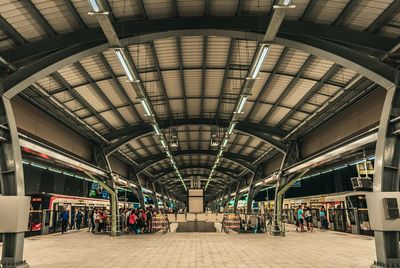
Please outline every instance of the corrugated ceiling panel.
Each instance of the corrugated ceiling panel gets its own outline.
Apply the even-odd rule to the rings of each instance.
[[[54,90],[63,88],[65,88],[61,85],[51,77],[48,76],[36,82],[42,87],[42,88],[49,92],[50,92]]]
[[[5,35],[1,34],[0,37],[0,50],[3,51],[10,49],[15,45],[13,41],[11,39],[7,39],[7,37]]]
[[[160,66],[161,69],[172,68],[179,68],[179,64],[178,53],[176,45],[176,39],[171,37],[172,38],[167,38],[155,40],[154,43],[156,51],[156,52]]]
[[[327,84],[326,84],[317,92],[321,92],[320,93],[332,96],[339,90],[342,88],[335,86],[334,86]]]
[[[163,71],[162,74],[168,97],[173,98],[179,97],[183,97],[182,92],[182,87],[181,82],[180,75],[179,71]]]
[[[63,103],[66,107],[72,111],[81,110],[85,112],[86,112],[88,111],[84,108],[83,107],[77,100],[73,99]],[[81,116],[80,114],[79,116]]]
[[[225,68],[229,50],[230,42],[230,38],[209,36],[208,40],[207,51],[207,67],[221,68]]]
[[[115,17],[120,18],[124,18],[129,17],[130,19],[135,18],[142,18],[143,14],[141,13],[139,5],[138,0],[129,1],[123,0],[113,0],[108,2],[112,10],[112,13]]]
[[[314,105],[316,105],[320,106],[325,103],[328,99],[330,97],[323,95],[319,94],[315,94],[308,102]]]
[[[249,113],[251,108],[252,108],[253,104],[254,103],[250,102],[247,101],[244,106],[243,110],[243,114],[241,114],[241,118],[246,118]],[[232,114],[235,106],[232,105],[230,111]]]
[[[98,26],[98,22],[96,16],[92,16],[88,15],[89,10],[90,12],[90,8],[87,0],[70,0],[73,4],[75,8],[84,22],[88,27],[96,27]]]
[[[388,36],[395,38],[397,38],[400,34],[400,25],[398,24],[395,25],[397,26],[387,26],[383,27],[381,31],[380,30],[380,34]],[[1,44],[0,42],[0,46],[1,48]]]
[[[49,1],[39,0],[31,0],[39,11],[49,23],[54,30],[59,34],[69,32],[75,29],[79,28],[79,26],[75,19],[74,19],[67,6],[63,0],[53,0]]]
[[[115,75],[120,76],[122,75],[125,76],[127,75],[125,73],[113,50],[109,49],[104,52],[103,53],[103,54],[106,59],[108,63],[112,69]]]
[[[357,73],[351,70],[346,68],[343,68],[333,76],[330,80],[331,81],[336,82],[342,84],[347,84]]]
[[[207,99],[206,97],[205,101],[206,105],[204,107],[204,112],[206,113],[210,113],[210,112],[215,114],[215,113],[217,107],[218,99]]]
[[[200,70],[187,70],[185,71],[184,72],[185,80],[186,96],[189,97],[197,97],[201,96],[202,73],[202,71]]]
[[[256,79],[251,91],[251,95],[248,98],[248,100],[253,100],[257,99],[257,98],[265,84],[270,75],[269,73],[263,72],[261,73],[259,73],[259,75],[258,79]]]
[[[267,56],[263,63],[261,70],[264,71],[268,71],[268,72],[272,71],[281,55],[283,51],[284,47],[279,45],[273,45],[269,48]]]
[[[178,100],[170,100],[170,105],[173,113],[177,113],[182,114],[184,113],[184,100],[180,99],[176,99]]]
[[[271,10],[272,6],[272,1],[268,1],[250,0],[246,0],[248,1],[244,1],[242,9],[242,14],[247,15],[255,15],[266,14]]]
[[[223,70],[207,70],[206,73],[205,95],[205,96],[212,97],[216,97],[220,95],[220,91],[221,89],[224,72]]]
[[[238,0],[215,0],[209,2],[210,6],[210,15],[213,16],[235,16],[237,8]]]
[[[280,72],[282,72],[290,74],[296,74],[302,66],[306,60],[309,55],[309,54],[298,50],[290,49],[289,50],[281,64],[278,70]]]
[[[98,111],[102,111],[107,109],[110,108],[94,90],[90,85],[86,85],[78,87],[77,86],[76,90],[94,109]]]
[[[31,42],[42,38],[46,36],[46,33],[42,30],[40,26],[33,18],[29,13],[27,9],[25,9],[23,3],[17,0],[13,1],[10,0],[6,2],[4,1],[0,2],[1,15],[6,19],[8,23],[12,25],[14,29],[18,32],[27,40]]]
[[[131,84],[127,82],[126,77],[118,77],[118,79],[121,85],[124,89],[127,94],[133,103],[137,103],[138,102],[136,93],[135,92]]]
[[[257,107],[254,108],[254,112],[252,114],[251,118],[249,118],[250,121],[254,121],[259,122],[263,119],[268,112],[272,106],[273,105],[265,104],[258,104]]]
[[[297,112],[291,117],[294,119],[300,121],[304,121],[309,115],[305,113],[301,112]]]
[[[160,18],[171,17],[173,16],[173,12],[172,1],[170,0],[155,0],[151,1],[142,1],[144,2],[144,6],[147,14],[150,19]]]
[[[80,110],[73,111],[77,116],[81,118],[89,116],[91,113],[86,109],[78,109]]]
[[[315,21],[322,24],[332,24],[343,10],[348,2],[348,0],[319,0],[314,7],[308,19],[311,21]],[[297,4],[296,2],[296,6],[297,8]]]
[[[311,0],[294,0],[293,3],[294,1],[295,8],[288,9],[286,13],[285,19],[292,20],[299,20],[303,14],[306,8],[310,1]],[[317,0],[319,1],[321,0]]]
[[[289,76],[277,75],[275,75],[269,87],[261,98],[263,100],[270,102],[275,102],[281,94],[283,91],[288,85],[293,78]]]
[[[74,66],[70,65],[58,70],[58,73],[72,86],[79,85],[87,82],[81,74]]]
[[[200,114],[200,99],[188,99],[187,101],[188,109],[188,113],[190,117],[201,117]]]
[[[153,67],[155,66],[154,62],[154,58],[150,46],[147,44],[138,44],[140,45],[135,45],[129,46],[129,50],[131,57],[133,60],[138,71],[144,68],[148,68]]]
[[[182,37],[181,40],[181,44],[183,63],[184,68],[196,68],[196,67],[200,68],[202,65],[203,59],[203,37],[193,36],[195,37]]]
[[[274,125],[278,123],[290,110],[291,109],[280,107],[278,107],[274,112],[267,120],[268,123],[272,125]]]
[[[362,31],[366,29],[389,5],[393,0],[363,0],[357,5],[353,11],[345,20],[344,24],[348,27],[353,29]]]
[[[232,52],[231,60],[231,64],[243,65],[247,65],[248,66],[251,64],[257,44],[257,43],[253,41],[241,40],[237,40],[234,45],[233,54]]]
[[[396,38],[400,35],[400,9],[395,12],[395,13],[386,24],[386,26],[382,28],[383,29],[379,32],[382,34],[390,36]]]
[[[84,118],[84,121],[91,126],[97,129],[97,130],[101,129],[105,129],[102,123],[100,123],[100,122],[95,116],[92,116]]]
[[[137,123],[137,119],[134,117],[133,112],[131,107],[124,107],[117,109],[118,111],[123,117],[127,122],[128,124],[132,124]]]
[[[313,112],[318,108],[318,106],[314,104],[308,103],[304,104],[301,108],[301,110],[312,113]]]
[[[109,76],[108,72],[105,66],[103,65],[98,56],[92,56],[84,59],[80,61],[80,62],[85,69],[93,80],[96,80]]]
[[[177,0],[178,9],[179,11],[179,15],[183,17],[196,16],[203,16],[204,14],[204,6],[205,8],[204,0]]]
[[[303,76],[308,77],[315,79],[321,79],[328,70],[332,67],[334,63],[330,61],[319,58],[314,58],[303,73]]]
[[[108,111],[100,113],[114,128],[119,128],[123,126],[122,122],[118,120],[118,119],[114,112],[112,111]]]
[[[129,104],[128,103],[126,99],[125,99],[121,92],[116,86],[113,80],[109,79],[108,80],[104,80],[99,82],[97,82],[97,84],[107,97],[112,103],[116,107]]]
[[[58,98],[56,99],[63,103],[69,101],[70,101],[74,99],[68,91],[61,91],[63,92],[59,92],[55,94],[53,94],[53,97]]]
[[[293,107],[297,104],[300,99],[314,86],[316,82],[311,80],[301,79],[299,79],[287,96],[283,99],[282,104],[286,106]]]

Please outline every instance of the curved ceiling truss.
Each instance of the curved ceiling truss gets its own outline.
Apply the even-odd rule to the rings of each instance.
[[[355,71],[386,89],[394,86],[395,69],[377,59],[390,52],[398,43],[396,39],[365,31],[352,30],[343,27],[299,21],[284,21],[277,35],[276,43],[288,48],[299,50],[321,58],[329,60]],[[6,97],[11,98],[34,83],[70,64],[75,64],[85,58],[105,52],[109,47],[101,28],[89,28],[58,35],[51,34],[51,38],[24,44],[0,54],[0,56],[16,67],[23,67],[0,82],[0,89]],[[229,37],[233,39],[258,41],[265,31],[265,26],[270,18],[267,16],[260,20],[260,16],[217,17],[208,16],[204,17],[186,17],[151,20],[133,20],[113,23],[119,38],[126,46],[145,43],[169,37],[176,37],[180,48],[180,38],[187,36],[218,36]],[[151,125],[143,122],[135,125],[128,125],[123,128],[110,131],[103,136],[98,134],[98,142],[104,144],[106,153],[110,155],[122,146],[133,140],[149,135],[153,132]],[[247,121],[238,122],[236,129],[240,132],[272,145],[276,149],[281,152],[286,152],[287,145],[281,140],[288,134],[277,127],[272,127]],[[250,171],[254,171],[253,158],[246,161],[240,153],[236,154],[226,152],[223,156]],[[209,125],[210,119],[203,118],[187,119],[176,119],[176,125],[184,126],[195,125]],[[164,160],[166,156],[161,153],[155,155],[154,160],[144,159],[139,165],[142,171]],[[175,153],[179,155],[189,155],[198,154],[215,155],[212,151],[198,150],[182,150]],[[230,178],[236,178],[235,170],[224,167],[218,167],[217,171]],[[168,170],[160,170],[160,175],[156,181],[173,172]],[[227,128],[228,122],[219,119],[218,126]],[[180,169],[192,169],[202,166],[181,166]],[[169,119],[160,125],[164,128],[169,127]],[[91,84],[97,84],[87,74],[87,77]],[[109,67],[111,76],[115,76]],[[205,170],[210,168],[204,165]],[[184,70],[180,65],[180,71]]]

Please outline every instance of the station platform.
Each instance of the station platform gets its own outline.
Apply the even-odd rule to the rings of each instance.
[[[268,234],[236,234],[214,233],[175,233],[148,235],[129,235],[118,237],[110,237],[106,235],[94,235],[85,231],[76,232],[72,231],[64,235],[58,234],[25,238],[25,257],[32,268],[69,267],[193,267],[326,267],[369,267],[373,261],[375,254],[373,237],[355,235],[336,232],[315,230],[311,232],[304,233],[296,232],[294,228],[290,226],[285,237],[273,237]]]

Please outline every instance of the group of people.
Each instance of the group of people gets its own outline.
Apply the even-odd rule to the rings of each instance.
[[[304,225],[308,229],[306,230],[312,232],[313,230],[313,217],[312,212],[310,207],[306,207],[304,210],[302,205],[299,205],[297,211],[295,215],[296,219],[296,232],[300,228],[301,233],[302,232],[306,232]],[[327,218],[326,211],[324,206],[321,206],[320,210],[319,211],[319,216],[321,225],[321,229],[326,230],[324,229],[328,229],[328,225],[329,225]]]
[[[63,208],[62,212],[61,212],[59,217],[61,222],[61,230],[62,234],[65,234],[67,231],[68,227],[70,224],[69,217],[70,214],[68,210],[64,208]],[[74,220],[75,225],[77,230],[80,230],[83,221],[84,215],[81,210],[79,208],[75,215]]]
[[[152,233],[152,225],[154,213],[152,206],[147,207],[149,208],[143,209],[145,208],[131,209],[125,209],[120,212],[122,226],[122,230],[126,233],[133,234],[148,233]]]
[[[106,231],[106,228],[108,219],[107,214],[108,214],[104,209],[94,208],[90,210],[88,217],[88,232],[92,231],[91,232],[96,234],[101,233]]]

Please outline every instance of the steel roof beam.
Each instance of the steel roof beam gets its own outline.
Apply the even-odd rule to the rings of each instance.
[[[396,0],[394,0],[375,20],[368,28],[367,31],[374,33],[377,33],[380,29],[384,27],[385,23],[392,17],[393,17],[400,7],[400,1]]]
[[[150,124],[144,123],[140,123],[118,130],[105,134],[107,138],[114,141],[111,145],[105,148],[107,154],[111,153],[123,145],[130,141],[150,134],[154,131]],[[250,122],[242,121],[237,123],[237,131],[253,136],[283,150],[286,146],[285,144],[280,142],[279,140],[285,133],[285,132],[277,128],[260,125]],[[182,125],[210,125],[210,122],[214,122],[216,121],[209,118],[188,118],[184,119],[178,119],[172,120],[173,125],[179,126]],[[158,122],[161,129],[168,128],[171,124],[171,119]],[[228,120],[218,120],[218,125],[222,127],[228,127]]]
[[[254,172],[256,168],[250,163],[249,162],[236,157],[236,154],[232,155],[233,154],[223,154],[222,158],[230,161],[236,164],[237,165],[249,170],[249,171]],[[202,151],[192,150],[183,151],[185,150],[181,150],[172,153],[173,156],[193,155],[197,154],[202,155],[210,155],[214,156],[217,154],[213,151],[203,150]],[[139,174],[154,165],[168,159],[168,157],[164,154],[155,155],[159,158],[157,158],[154,156],[152,161],[145,164],[142,164],[140,168],[137,172]]]
[[[184,109],[185,117],[189,116],[188,115],[188,111],[186,93],[186,87],[184,70],[183,63],[183,56],[181,44],[181,38],[179,37],[176,38],[177,50],[179,66],[180,79],[181,85],[181,91],[183,98]]]
[[[216,171],[226,176],[234,179],[236,174],[236,170],[222,167],[220,166],[221,167],[217,167]],[[200,169],[209,170],[209,166],[207,165],[196,164],[194,165],[184,165],[180,167],[180,170],[187,170]],[[161,174],[157,177],[155,177],[155,182],[162,178],[163,177],[176,171],[172,168],[165,168],[167,169],[163,169],[159,170],[159,174]]]
[[[293,109],[288,112],[277,124],[278,125],[275,126],[280,127],[287,122],[287,120],[291,118],[298,110],[301,107],[317,92],[324,86],[325,82],[331,78],[339,71],[341,67],[339,65],[335,64],[323,75],[323,76],[320,80],[320,81],[315,84],[296,104],[293,108]]]
[[[110,130],[114,129],[112,125],[101,115],[97,112],[97,110],[93,108],[93,106],[88,102],[72,87],[69,84],[58,72],[54,72],[51,76],[56,82],[65,86],[68,90],[67,92],[71,94],[77,101],[89,111],[91,112],[93,116],[97,119],[105,126]]]
[[[290,82],[288,85],[280,95],[275,102],[275,104],[269,109],[267,113],[261,121],[262,123],[266,124],[267,121],[272,115],[276,110],[278,108],[278,104],[280,104],[287,96],[293,89],[295,87],[297,83],[300,79],[301,74],[306,71],[315,58],[313,55],[310,55],[306,60],[299,70],[296,75]]]
[[[152,33],[152,40],[162,37],[156,33],[164,33],[162,36],[168,37],[184,36],[174,34],[173,31],[182,30],[190,30],[184,35],[196,35],[197,33],[190,31],[202,29],[208,29],[234,31],[242,31],[256,33],[265,32],[265,25],[270,18],[260,18],[257,16],[242,16],[240,17],[202,17],[170,19],[144,20],[136,20],[120,22],[116,22],[114,26],[118,34],[118,37],[122,39],[132,36],[142,35]],[[359,48],[359,51],[364,51],[363,48],[367,48],[377,54],[383,55],[392,49],[398,43],[396,39],[375,34],[328,25],[317,24],[312,22],[292,21],[284,21],[277,36],[286,35],[311,36],[336,42],[346,45],[351,44]],[[89,28],[76,31],[55,36],[50,39],[46,38],[36,41],[2,52],[0,55],[12,63],[24,62],[25,58],[32,58],[33,55],[40,57],[51,52],[59,50],[68,46],[90,42],[96,42],[105,43],[105,38],[101,28]],[[151,39],[140,37],[141,42],[147,42]],[[237,36],[236,38],[253,39],[245,36]],[[135,40],[129,42],[138,42],[139,38]],[[226,36],[233,36],[226,32]]]
[[[49,23],[32,2],[31,0],[20,0],[20,1],[28,11],[30,15],[34,18],[34,20],[38,22],[40,26],[48,35],[52,36],[56,36],[57,34],[50,24]]]
[[[87,27],[82,18],[71,1],[72,0],[64,0],[65,5],[69,8],[68,9],[74,18],[77,23],[79,24],[80,28],[84,29],[87,28]]]
[[[18,45],[22,45],[26,43],[26,41],[22,35],[9,23],[8,22],[4,17],[0,15],[0,27],[6,35],[10,38]]]

